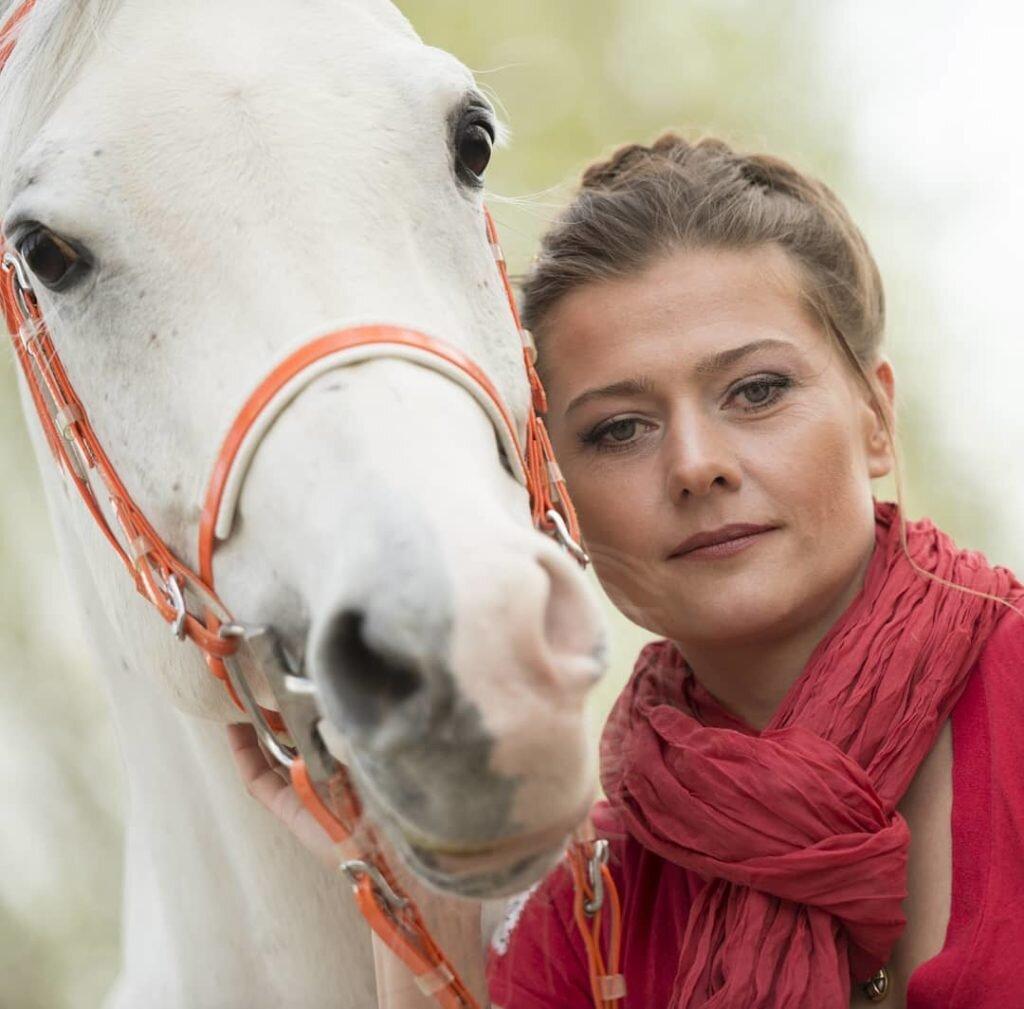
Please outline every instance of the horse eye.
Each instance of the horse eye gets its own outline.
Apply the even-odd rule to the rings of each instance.
[[[65,289],[79,272],[78,267],[84,262],[81,254],[66,241],[42,226],[34,229],[18,243],[18,251],[33,274],[46,286],[54,290]]]
[[[459,167],[472,183],[479,184],[490,161],[494,139],[493,129],[486,121],[474,120],[466,124],[459,133],[456,150]]]

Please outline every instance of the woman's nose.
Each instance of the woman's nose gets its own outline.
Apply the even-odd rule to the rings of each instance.
[[[669,435],[663,442],[666,459],[667,491],[673,500],[686,497],[701,497],[711,492],[716,485],[724,489],[737,489],[741,481],[741,473],[733,437],[713,420],[694,411],[676,420]]]

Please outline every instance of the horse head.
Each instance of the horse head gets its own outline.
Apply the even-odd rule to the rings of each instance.
[[[307,0],[300,8],[274,0],[248,2],[93,0],[77,4],[40,2],[27,18],[0,82],[0,193],[6,246],[15,251],[92,429],[133,500],[175,558],[197,570],[203,495],[231,420],[276,364],[319,335],[368,325],[425,334],[474,362],[494,386],[513,432],[525,443],[531,399],[520,342],[485,228],[482,179],[499,126],[491,105],[458,60],[423,44],[391,4],[376,0]],[[531,523],[529,501],[502,431],[465,383],[409,354],[350,359],[305,377],[266,422],[216,536],[216,592],[239,621],[272,629],[278,645],[316,686],[327,744],[347,762],[364,802],[417,870],[439,886],[481,896],[520,888],[551,864],[593,796],[593,767],[585,731],[584,698],[603,668],[603,638],[596,605],[575,561]],[[148,677],[186,715],[226,721],[240,718],[196,648],[176,642],[121,569],[117,556],[73,493],[52,484],[50,505],[86,557],[85,610],[106,616],[120,661],[135,677]],[[255,701],[272,707],[276,700],[257,673],[249,681]],[[37,430],[41,463],[53,465]]]

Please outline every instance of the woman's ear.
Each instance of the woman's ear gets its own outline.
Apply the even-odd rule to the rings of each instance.
[[[895,425],[895,381],[893,368],[888,358],[880,355],[868,373],[877,398],[877,402],[869,402],[870,416],[867,421],[865,448],[870,478],[874,479],[888,475],[894,466],[894,452],[885,423],[879,413],[879,408],[885,411],[885,418],[892,429]]]

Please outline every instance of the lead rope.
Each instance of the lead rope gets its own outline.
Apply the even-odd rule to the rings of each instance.
[[[616,886],[607,864],[609,845],[605,838],[587,842],[575,841],[567,854],[574,883],[574,919],[586,953],[592,998],[595,1009],[614,1009],[614,1001],[625,998],[626,990],[625,977],[620,971],[621,935],[621,906]],[[607,942],[603,925],[603,912],[606,904],[610,912]]]

